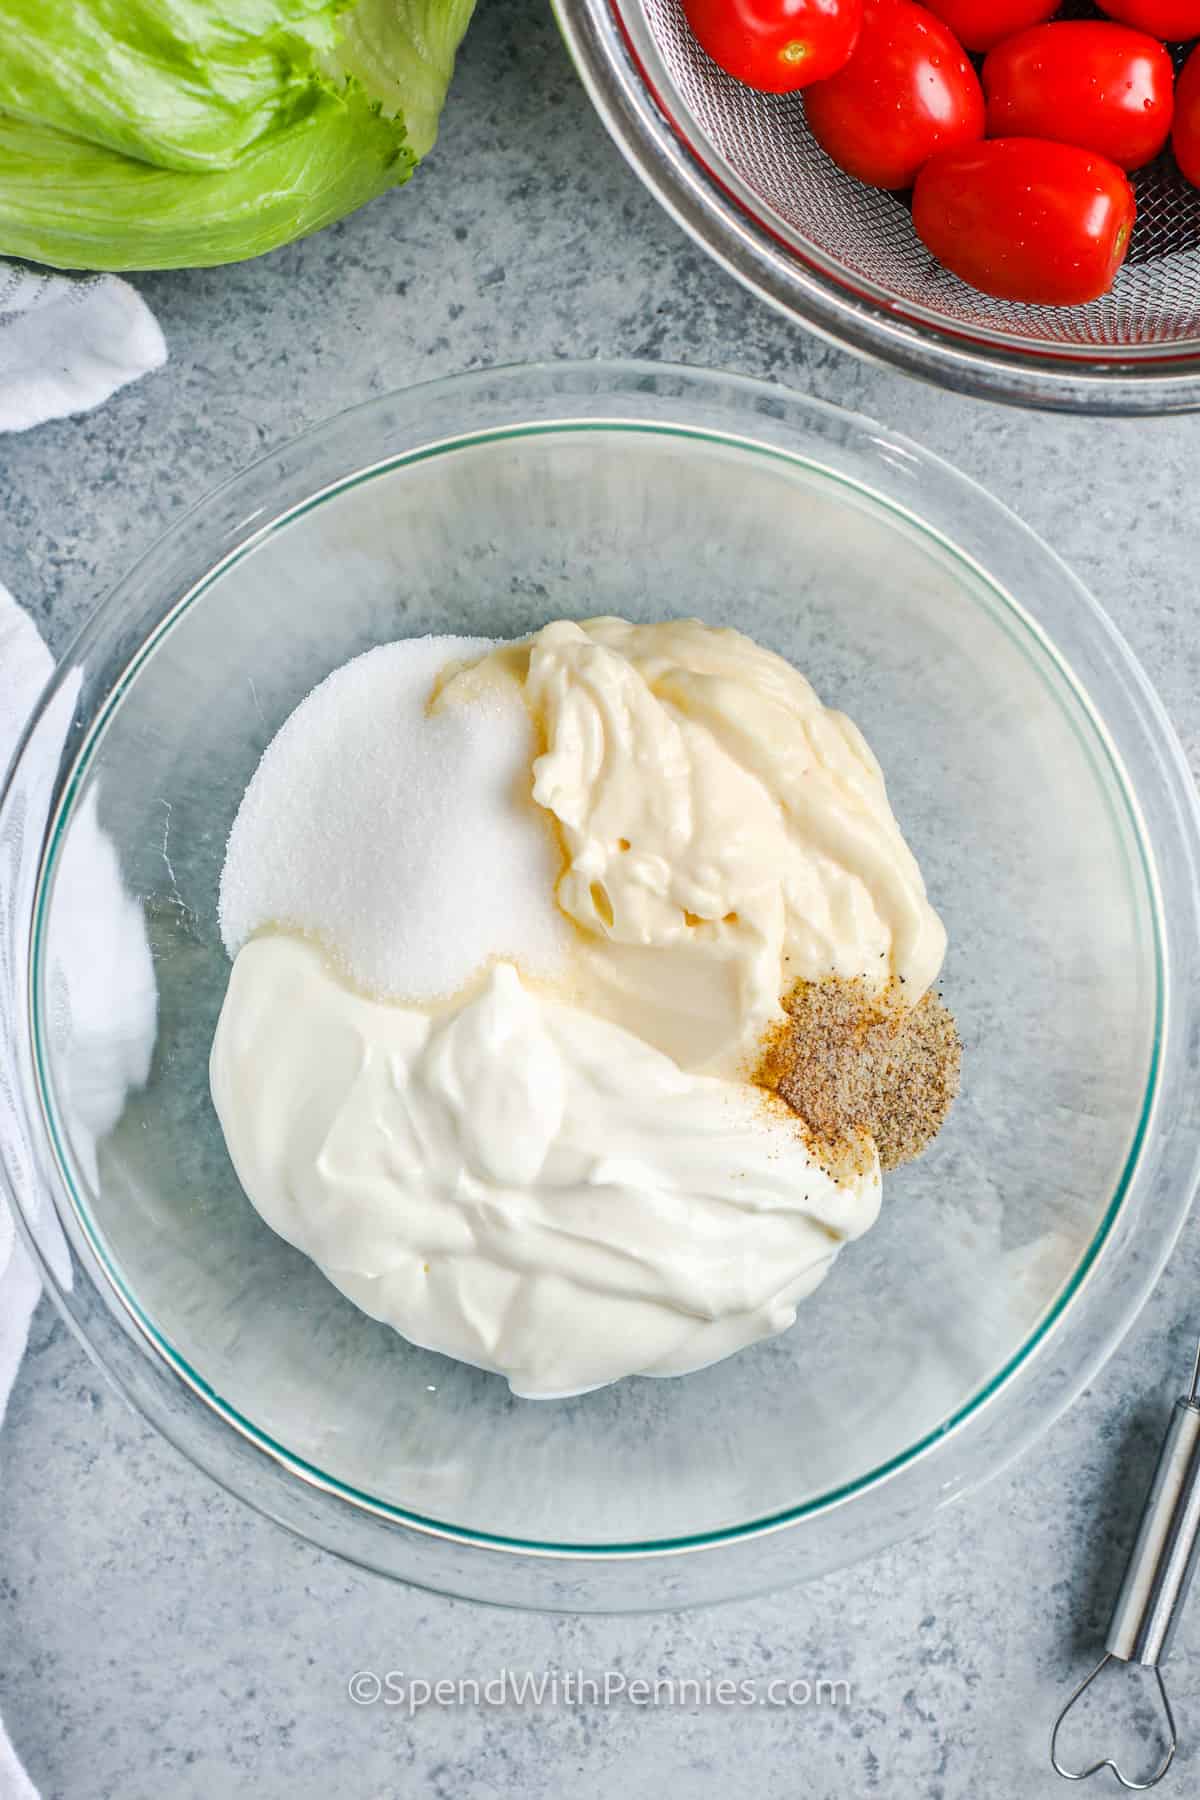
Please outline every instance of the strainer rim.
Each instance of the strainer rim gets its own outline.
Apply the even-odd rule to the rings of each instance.
[[[724,161],[693,120],[645,25],[643,0],[551,0],[561,34],[589,98],[625,160],[671,217],[728,273],[776,309],[832,344],[965,394],[1017,405],[1112,416],[1151,415],[1200,409],[1200,336],[1173,346],[1038,346],[996,333],[977,338],[914,304],[861,290],[813,245],[814,256],[804,256],[709,164]]]

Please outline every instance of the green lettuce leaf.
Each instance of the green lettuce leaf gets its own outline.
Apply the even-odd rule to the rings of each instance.
[[[361,81],[366,90],[381,100],[385,111],[401,114],[406,121],[409,144],[418,158],[424,157],[435,143],[439,116],[453,71],[456,52],[470,22],[476,0],[361,0],[343,21],[343,34],[336,58],[341,67]]]
[[[218,6],[207,0],[0,0],[0,110],[17,119],[50,126],[162,167],[201,170],[228,168],[251,143],[309,109],[317,82],[316,57],[333,49],[339,34],[336,0],[233,0]]]
[[[61,268],[115,270],[209,266],[249,258],[322,228],[410,175],[415,161],[396,128],[354,88],[341,97],[331,96],[302,119],[254,144],[230,169],[198,176],[129,159],[98,145],[0,115],[0,252]]]
[[[341,0],[0,0],[0,252],[60,267],[118,270],[210,265],[251,257],[322,227],[407,178],[435,139],[438,116],[475,0],[363,0],[349,12]]]

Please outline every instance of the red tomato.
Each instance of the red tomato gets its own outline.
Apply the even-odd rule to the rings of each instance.
[[[833,74],[847,62],[857,42],[862,21],[863,0],[685,0],[685,13],[692,32],[708,55],[726,72],[754,88],[770,92],[790,92]]]
[[[860,43],[843,70],[805,92],[806,122],[818,142],[841,168],[865,183],[890,190],[910,187],[920,167],[936,151],[972,142],[984,134],[984,102],[978,76],[948,28],[924,7],[907,0],[866,0]]]
[[[1200,0],[1097,0],[1100,10],[1128,25],[1166,41],[1183,41],[1200,34]]]
[[[1177,82],[1175,100],[1175,117],[1172,142],[1175,157],[1180,169],[1188,181],[1200,188],[1200,48],[1196,48],[1187,60]]]
[[[987,51],[1008,36],[1049,19],[1057,9],[1059,0],[926,0],[929,9],[946,23],[965,49],[976,52]]]
[[[1109,160],[1077,146],[1027,138],[1003,138],[940,153],[918,175],[913,198],[913,222],[919,236],[934,256],[961,279],[997,298],[1049,305],[1068,305],[1091,301],[1109,290],[1127,251],[1136,211],[1133,192],[1123,172]]]
[[[1173,112],[1174,69],[1169,54],[1157,40],[1121,25],[1105,21],[1077,20],[1040,25],[1008,39],[990,52],[983,67],[988,136],[1047,138],[1091,149],[1131,171],[1154,159],[1167,140]]]

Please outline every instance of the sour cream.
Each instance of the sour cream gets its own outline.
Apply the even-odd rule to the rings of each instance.
[[[252,939],[237,956],[210,1057],[212,1094],[237,1175],[266,1223],[311,1258],[356,1305],[418,1344],[504,1375],[517,1394],[545,1398],[577,1394],[633,1373],[674,1376],[700,1368],[794,1323],[796,1306],[825,1276],[841,1245],[874,1223],[880,1200],[878,1163],[867,1139],[836,1180],[820,1163],[787,1107],[743,1083],[687,1072],[660,1050],[612,1022],[531,990],[511,963],[499,962],[472,995],[439,1012],[376,1002],[352,990],[315,946],[294,934],[274,933]]]

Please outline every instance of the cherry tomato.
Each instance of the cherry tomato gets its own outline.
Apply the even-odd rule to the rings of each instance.
[[[1200,0],[1097,0],[1100,10],[1117,20],[1165,41],[1183,41],[1200,34]]]
[[[984,128],[984,101],[978,77],[950,30],[924,7],[909,0],[866,0],[859,45],[841,72],[805,92],[805,117],[814,136],[838,166],[861,181],[881,188],[902,189],[911,185],[920,167],[936,151],[979,140]]]
[[[725,71],[753,88],[770,92],[790,92],[832,75],[848,61],[857,41],[862,21],[863,0],[685,0],[685,13],[692,32],[708,55]]]
[[[1167,140],[1174,106],[1174,69],[1169,55],[1158,40],[1109,21],[1077,20],[1040,25],[1009,38],[990,52],[983,66],[988,135],[1047,138],[1093,150],[1131,171],[1154,159]]]
[[[1058,7],[1059,0],[926,0],[929,9],[947,24],[963,47],[974,52],[985,52],[1008,36],[1050,19]]]
[[[1002,138],[940,153],[920,171],[913,196],[913,222],[919,236],[935,257],[960,278],[993,297],[1045,305],[1070,305],[1093,300],[1109,290],[1127,251],[1136,211],[1133,193],[1125,174],[1110,160],[1077,146],[1028,138]]]
[[[1200,188],[1200,47],[1191,53],[1178,79],[1175,98],[1175,116],[1172,145],[1179,168],[1189,182]]]

